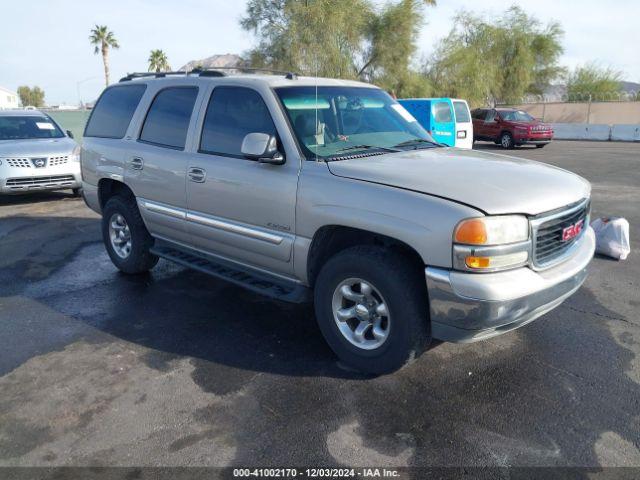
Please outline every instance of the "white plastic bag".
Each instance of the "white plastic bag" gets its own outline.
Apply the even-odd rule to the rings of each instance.
[[[591,227],[594,229],[596,237],[596,253],[602,254],[620,260],[625,260],[630,252],[629,231],[629,223],[625,218],[617,217],[610,217],[608,218],[597,218],[591,223]]]

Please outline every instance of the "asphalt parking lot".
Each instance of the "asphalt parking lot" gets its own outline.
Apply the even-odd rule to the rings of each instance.
[[[468,345],[438,344],[411,366],[395,374],[371,379],[341,368],[319,334],[311,306],[294,306],[262,298],[226,283],[161,261],[149,276],[123,277],[111,264],[101,244],[98,216],[87,209],[82,201],[63,192],[0,198],[0,466],[116,465],[315,466],[640,466],[640,258],[632,243],[640,237],[640,144],[556,142],[543,149],[520,148],[513,155],[544,161],[577,172],[593,182],[593,216],[620,215],[631,223],[632,254],[623,262],[595,257],[585,286],[556,310],[520,330],[483,342]],[[498,148],[486,143],[478,148],[500,152]]]

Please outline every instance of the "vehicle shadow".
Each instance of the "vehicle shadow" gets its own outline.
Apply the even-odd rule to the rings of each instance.
[[[72,198],[76,198],[70,190],[59,190],[61,191],[39,192],[34,192],[26,194],[6,195],[0,195],[0,207],[6,206],[30,204],[34,203],[47,202]]]
[[[501,151],[506,153],[514,150],[525,149],[534,150],[538,150],[535,145],[524,145],[518,146],[513,149],[504,149],[501,145],[490,142],[477,141],[473,145],[473,150],[492,150]]]
[[[297,305],[270,299],[201,273],[183,268],[163,260],[149,273],[135,276],[120,274],[112,264],[102,244],[98,219],[12,216],[2,220],[5,233],[0,236],[0,248],[4,257],[0,262],[0,297],[17,296],[36,302],[99,331],[149,348],[144,360],[153,368],[164,369],[174,359],[185,356],[194,358],[194,363],[210,371],[212,365],[224,365],[246,371],[275,373],[287,375],[322,375],[346,378],[368,378],[340,364],[325,342],[317,325],[312,304]],[[24,351],[20,356],[20,363],[28,357]],[[54,325],[46,325],[53,330],[52,337],[56,336]],[[207,375],[201,375],[202,382],[207,382]]]

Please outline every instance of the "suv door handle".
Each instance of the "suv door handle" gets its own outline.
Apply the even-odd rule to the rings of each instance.
[[[130,162],[131,169],[134,170],[142,170],[144,166],[144,162],[142,158],[140,157],[133,157]]]
[[[197,183],[204,183],[206,178],[206,172],[204,169],[197,167],[190,167],[188,170],[188,175],[190,180]]]

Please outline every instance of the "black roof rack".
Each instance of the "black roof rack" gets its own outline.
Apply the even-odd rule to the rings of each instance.
[[[155,78],[163,78],[170,75],[186,75],[190,72],[184,71],[173,71],[169,72],[137,72],[129,73],[124,77],[119,80],[119,82],[123,82],[132,80],[136,78],[154,77]]]
[[[262,72],[274,74],[284,75],[286,79],[295,80],[298,78],[298,74],[288,71],[284,71],[265,68],[239,67],[220,67],[205,69],[196,68],[190,71],[153,72],[137,72],[129,73],[124,77],[120,79],[120,83],[138,78],[144,78],[148,77],[161,78],[172,75],[198,75],[202,77],[222,77],[227,75],[226,71],[236,71],[242,73],[258,73]]]

